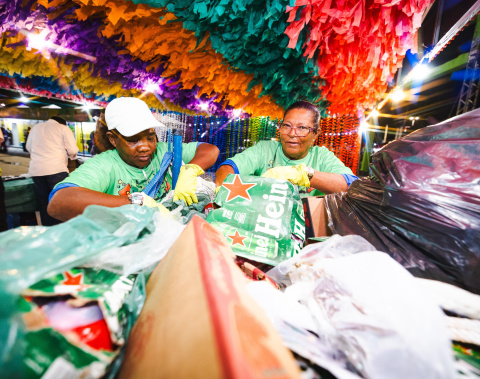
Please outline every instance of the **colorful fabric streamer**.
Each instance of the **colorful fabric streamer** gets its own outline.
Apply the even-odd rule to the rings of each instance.
[[[357,114],[358,110],[372,107],[376,99],[387,90],[387,81],[392,79],[408,49],[416,50],[415,34],[421,23],[423,12],[434,0],[401,0],[397,1],[385,0],[367,0],[359,2],[355,0],[340,1],[336,2],[320,0],[297,0],[294,7],[288,7],[290,25],[285,32],[290,38],[289,47],[293,48],[298,45],[300,36],[306,35],[305,41],[302,45],[305,56],[316,61],[319,69],[318,76],[325,80],[324,93],[331,104],[329,110],[331,114]]]

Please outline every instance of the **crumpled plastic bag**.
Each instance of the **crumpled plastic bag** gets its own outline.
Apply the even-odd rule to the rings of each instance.
[[[168,193],[172,194],[170,197],[166,197],[161,203],[164,206],[171,211],[172,216],[177,218],[181,223],[186,224],[191,220],[194,215],[201,217],[202,219],[206,219],[207,215],[205,214],[204,210],[207,205],[211,203],[211,200],[209,196],[205,194],[197,194],[198,203],[193,203],[188,207],[183,200],[178,200],[173,202],[173,190]]]
[[[262,283],[251,283],[249,292],[264,308],[289,348],[298,354],[341,377],[359,376],[369,378],[446,378],[455,377],[453,357],[445,323],[445,317],[437,303],[424,292],[411,274],[386,254],[374,251],[359,251],[372,245],[358,236],[338,237],[331,241],[308,246],[306,251],[266,273],[274,280],[288,276],[290,283],[283,293],[273,288],[268,288]],[[297,311],[295,318],[287,314],[293,300],[303,310]],[[346,247],[349,239],[352,246],[350,252],[332,249],[336,245]]]
[[[216,195],[215,191],[216,187],[215,183],[214,183],[199,176],[197,179],[197,185],[196,192],[197,198],[200,194],[204,198],[208,197],[209,202],[213,202]],[[162,203],[165,201],[169,201],[173,200],[174,190],[170,190],[167,194],[163,200],[162,199]]]
[[[173,217],[165,217],[158,212],[153,215],[153,222],[156,229],[150,234],[146,235],[134,243],[124,246],[109,248],[98,255],[92,260],[87,262],[82,266],[101,268],[123,275],[128,275],[144,271],[150,272],[161,259],[165,256],[169,249],[184,229],[185,225]]]
[[[300,275],[316,275],[314,270],[309,268],[303,273],[298,269],[293,269],[300,264],[306,266],[310,265],[315,268],[316,263],[321,263],[321,259],[328,258],[336,258],[346,256],[357,253],[367,251],[376,251],[375,247],[362,237],[355,235],[342,236],[338,235],[333,235],[324,242],[311,244],[303,248],[298,255],[280,263],[280,264],[268,272],[268,276],[279,285],[287,286],[292,283],[289,274],[291,273],[296,276]]]
[[[161,204],[171,211],[174,217],[178,217],[183,224],[187,224],[195,214],[203,219],[206,219],[207,215],[204,211],[206,206],[213,203],[216,195],[215,190],[216,186],[213,182],[206,180],[201,177],[197,177],[197,187],[196,192],[198,203],[193,203],[188,207],[183,200],[173,201],[174,194],[174,190],[169,191],[161,202]]]
[[[42,278],[54,275],[71,267],[79,265],[87,261],[105,249],[129,244],[134,242],[141,236],[154,230],[153,215],[158,212],[152,208],[127,205],[116,208],[110,208],[93,205],[86,208],[83,214],[61,224],[50,227],[22,227],[0,233],[0,300],[5,292],[17,294],[23,289],[28,287]]]

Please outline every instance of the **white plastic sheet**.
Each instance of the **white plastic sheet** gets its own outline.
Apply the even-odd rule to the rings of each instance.
[[[322,243],[308,247],[296,257],[285,262],[273,272],[278,278],[288,278],[292,281],[283,294],[273,288],[259,290],[265,284],[251,283],[249,292],[266,310],[289,348],[340,377],[360,376],[367,378],[448,378],[455,377],[452,351],[445,323],[445,317],[437,304],[421,288],[410,273],[386,254],[379,252],[358,252],[359,248],[368,248],[370,244],[364,244],[359,236],[338,237],[326,244]],[[302,307],[298,312],[298,320],[287,310],[292,301]],[[356,241],[347,252],[344,243]],[[334,245],[343,247],[335,252]]]

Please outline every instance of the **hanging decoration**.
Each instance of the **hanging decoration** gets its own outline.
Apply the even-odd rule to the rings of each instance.
[[[285,11],[288,5],[293,5],[295,1],[279,0],[208,1],[202,0],[187,1],[151,0],[135,0],[135,3],[149,4],[153,7],[164,6],[183,23],[184,28],[195,32],[195,36],[201,41],[208,38],[214,50],[221,54],[232,66],[249,74],[255,74],[250,86],[262,83],[263,89],[262,94],[271,94],[277,103],[285,108],[297,100],[307,100],[316,103],[322,112],[326,107],[320,87],[324,84],[322,80],[314,78],[317,71],[315,64],[302,56],[301,43],[295,49],[287,49],[288,37],[283,33],[288,25]]]
[[[358,109],[371,108],[378,97],[387,90],[387,80],[392,80],[396,71],[400,66],[407,50],[416,51],[416,31],[420,27],[423,13],[434,0],[401,0],[393,2],[386,0],[366,0],[362,2],[351,0],[339,2],[332,2],[320,0],[297,0],[294,7],[288,7],[290,25],[285,32],[290,38],[289,48],[295,48],[301,40],[302,36],[307,35],[302,44],[305,56],[317,62],[319,78],[325,79],[324,94],[331,104],[329,110],[331,114],[357,114]]]
[[[316,0],[236,0],[232,1],[194,0],[70,0],[40,1],[0,0],[1,33],[10,37],[24,31],[36,33],[45,29],[50,43],[77,54],[62,55],[59,49],[51,53],[52,59],[76,68],[88,64],[90,77],[106,79],[118,92],[110,91],[109,97],[117,97],[122,90],[136,90],[142,92],[149,83],[155,84],[157,97],[193,111],[198,111],[200,96],[209,99],[215,114],[240,109],[249,114],[281,117],[282,109],[299,99],[314,101],[325,116],[327,107],[330,113],[356,114],[358,110],[371,105],[375,98],[385,90],[387,81],[395,72],[408,48],[414,48],[414,34],[421,21],[422,13],[432,0],[402,0],[392,3],[384,0],[348,1],[334,3]],[[22,66],[16,73],[25,76]],[[48,58],[49,52],[39,56]]]
[[[160,20],[152,15],[146,6],[137,6],[132,3],[126,8],[121,6],[122,1],[88,1],[64,1],[54,2],[41,1],[37,2],[49,7],[47,12],[40,4],[29,14],[23,2],[15,1],[4,4],[0,1],[0,17],[3,31],[8,30],[9,35],[16,35],[19,40],[17,44],[10,44],[14,50],[29,43],[19,32],[23,27],[30,27],[34,33],[33,26],[49,28],[51,37],[57,45],[81,52],[85,55],[95,57],[96,61],[92,64],[77,56],[64,56],[55,52],[51,53],[53,65],[58,62],[72,65],[72,71],[78,67],[87,64],[90,74],[89,79],[105,78],[117,92],[111,90],[108,95],[112,98],[118,96],[121,90],[136,90],[141,92],[148,83],[158,84],[157,97],[167,100],[183,108],[198,111],[200,97],[211,99],[210,114],[230,113],[235,109],[231,104],[247,113],[256,114],[281,114],[282,110],[267,97],[257,98],[262,86],[258,86],[247,93],[250,78],[243,73],[236,73],[229,69],[218,54],[213,60],[214,53],[211,49],[208,55],[202,50],[190,62],[196,62],[197,66],[190,65],[184,57],[190,54],[174,52],[173,57],[187,62],[194,70],[184,70],[169,61],[169,56],[163,56],[156,52],[154,60],[142,59],[129,54],[127,48],[135,44],[144,45],[141,41],[141,37],[152,32],[156,35],[170,34],[170,45],[180,42],[179,37],[186,34],[169,26],[169,33],[164,33]],[[179,44],[180,48],[194,48],[196,43],[193,33],[189,33],[186,44]],[[118,39],[122,32],[124,36],[136,36],[129,45]],[[123,25],[115,15],[119,14],[126,17],[130,22]],[[188,82],[185,86],[180,75],[184,72],[189,73]],[[222,83],[229,83],[221,94],[213,90],[222,88]],[[18,72],[25,72],[20,61],[16,61]],[[156,23],[157,29],[151,27],[145,19],[148,14],[150,23]],[[37,58],[46,62],[45,57],[35,51]],[[197,68],[207,68],[211,73],[205,76],[205,72]],[[120,26],[118,33],[114,28],[115,24]],[[124,8],[125,14],[116,12]],[[170,71],[163,74],[167,65]],[[82,87],[81,83],[76,82],[75,86]],[[144,33],[136,27],[142,26]],[[194,74],[201,75],[195,80]],[[212,80],[202,80],[204,76]],[[94,94],[101,90],[94,89]],[[132,50],[137,53],[138,47]],[[132,7],[131,13],[126,11]]]
[[[117,96],[141,97],[165,119],[170,128],[181,126],[185,140],[212,142],[221,148],[221,161],[259,141],[278,138],[277,123],[283,116],[283,110],[297,100],[307,100],[316,104],[323,116],[338,115],[321,120],[323,131],[317,142],[331,148],[352,170],[357,167],[356,155],[359,149],[358,120],[355,116],[381,95],[400,64],[407,49],[415,47],[415,35],[425,8],[434,0],[376,0],[331,2],[321,0],[160,0],[0,0],[0,28],[2,47],[0,54],[0,87],[21,89],[26,93],[57,97],[78,101],[91,101],[103,106]]]
[[[354,173],[357,172],[358,164],[358,159],[361,143],[361,134],[359,131],[359,119],[354,116],[342,116],[338,117],[332,117],[322,118],[320,121],[320,132],[315,142],[316,145],[326,147],[336,155],[346,166],[351,168]]]

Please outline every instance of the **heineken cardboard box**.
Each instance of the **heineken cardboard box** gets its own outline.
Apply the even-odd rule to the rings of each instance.
[[[319,196],[317,197],[306,197],[302,199],[304,207],[305,219],[305,231],[307,243],[309,243],[309,240],[313,238],[331,236],[332,234],[331,230],[328,227],[328,218],[325,206],[324,196]]]
[[[245,176],[230,174],[220,188],[214,202],[221,207],[210,212],[207,218],[208,222],[222,232],[236,255],[271,265],[276,265],[298,253],[304,245],[305,237],[305,222],[302,202],[297,187],[285,180],[251,176]]]

